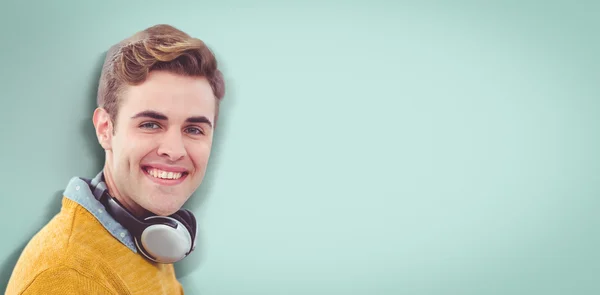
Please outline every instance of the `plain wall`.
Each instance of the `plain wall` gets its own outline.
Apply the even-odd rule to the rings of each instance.
[[[208,174],[201,188],[186,205],[199,216],[200,244],[196,253],[175,267],[187,294],[463,294],[558,294],[599,294],[600,254],[600,33],[599,4],[588,1],[449,1],[445,2],[403,1],[10,1],[0,2],[0,122],[1,204],[0,286],[4,286],[25,243],[59,210],[61,193],[72,176],[92,177],[101,169],[104,158],[93,132],[91,119],[100,67],[107,48],[126,37],[153,24],[168,23],[204,40],[216,53],[228,82]]]

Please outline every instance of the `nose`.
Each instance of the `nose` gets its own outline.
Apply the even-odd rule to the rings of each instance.
[[[168,158],[171,161],[177,161],[185,157],[187,153],[184,143],[182,135],[176,129],[172,129],[165,133],[158,148],[157,152],[159,156]]]

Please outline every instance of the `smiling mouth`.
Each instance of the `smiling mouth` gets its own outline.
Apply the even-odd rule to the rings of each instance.
[[[150,176],[157,179],[168,180],[178,180],[188,175],[188,172],[176,172],[161,170],[156,168],[150,167],[143,167],[142,169]]]

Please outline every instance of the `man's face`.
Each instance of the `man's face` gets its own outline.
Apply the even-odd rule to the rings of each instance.
[[[122,95],[115,127],[115,133],[111,136],[107,158],[107,165],[118,195],[132,206],[139,206],[155,214],[162,215],[169,215],[180,209],[203,180],[211,151],[216,102],[211,87],[205,78],[179,76],[168,72],[151,72],[143,84],[136,86],[128,86]]]

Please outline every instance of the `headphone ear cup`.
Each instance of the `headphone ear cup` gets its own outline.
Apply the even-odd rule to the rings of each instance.
[[[193,241],[195,240],[196,232],[196,221],[194,215],[186,209],[182,209],[175,213],[171,216],[181,222],[188,230],[191,236]]]
[[[157,258],[150,254],[144,247],[140,236],[134,236],[134,241],[138,250],[148,259],[155,262],[159,262]]]
[[[171,216],[167,217],[159,216],[149,216],[144,221],[149,224],[140,235],[135,235],[135,241],[138,248],[142,253],[146,257],[153,261],[161,263],[174,263],[186,257],[191,251],[193,243],[192,235],[188,229],[188,225],[181,221],[180,217]]]

